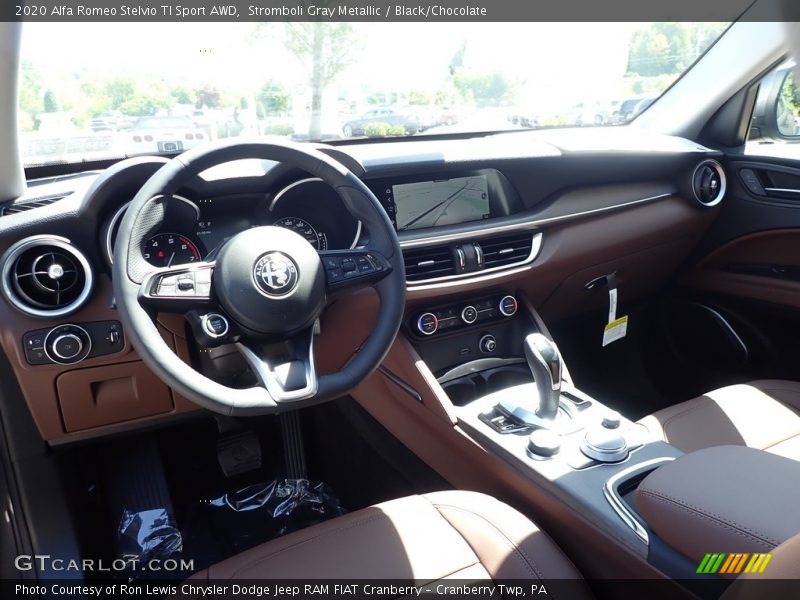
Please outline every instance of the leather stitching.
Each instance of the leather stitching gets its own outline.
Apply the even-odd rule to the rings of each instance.
[[[498,532],[500,536],[515,553],[527,569],[529,573],[535,576],[540,580],[544,579],[541,573],[536,567],[534,561],[516,544],[509,538],[509,536],[496,525],[481,515],[471,510],[451,505],[443,504],[433,504],[438,509],[450,509],[471,515],[478,518]],[[454,524],[450,524],[464,539],[469,545],[469,542]]]
[[[730,521],[721,516],[692,505],[681,500],[650,489],[646,489],[640,488],[636,493],[648,496],[657,501],[663,503],[668,503],[674,505],[680,509],[710,521],[719,526],[741,536],[752,540],[768,549],[772,549],[780,543],[764,534],[748,528],[734,521]]]

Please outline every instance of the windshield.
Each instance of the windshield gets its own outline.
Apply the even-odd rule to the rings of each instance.
[[[243,136],[279,136],[301,141],[399,137],[557,127],[624,126],[648,108],[725,30],[727,23],[209,23],[99,23],[85,24],[25,23],[21,55],[19,114],[23,160],[28,165],[155,153],[176,153],[216,139]]]

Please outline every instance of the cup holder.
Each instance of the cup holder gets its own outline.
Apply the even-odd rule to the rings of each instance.
[[[517,385],[533,382],[533,378],[526,364],[517,364],[493,368],[471,374],[446,382],[442,386],[453,404],[460,407],[468,404],[479,397]]]
[[[477,387],[476,382],[472,381],[473,377],[471,376],[467,378],[463,378],[446,383],[443,388],[454,405],[459,406],[465,406],[480,395],[477,391]]]
[[[530,371],[527,366],[517,366],[505,367],[488,371],[485,376],[486,386],[486,393],[491,393],[514,386],[533,382],[534,380]]]

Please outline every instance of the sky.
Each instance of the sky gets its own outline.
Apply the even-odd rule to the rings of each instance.
[[[602,88],[623,76],[627,62],[627,46],[631,31],[644,24],[622,23],[419,23],[353,23],[358,41],[353,65],[339,79],[344,88],[368,85],[379,88],[407,90],[435,88],[446,76],[448,64],[458,48],[466,40],[465,67],[478,71],[502,71],[513,77],[560,90],[579,79],[588,88]],[[256,89],[269,78],[281,81],[296,93],[302,93],[308,80],[301,64],[285,50],[279,38],[280,24],[273,25],[275,34],[254,36],[255,23],[79,23],[66,26],[56,23],[25,23],[22,54],[54,79],[74,71],[78,64],[82,69],[104,75],[137,74],[162,75],[172,82],[193,85],[207,83],[238,89]],[[596,89],[599,95],[613,95],[614,90]]]

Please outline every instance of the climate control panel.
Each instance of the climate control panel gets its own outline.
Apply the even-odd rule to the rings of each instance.
[[[85,359],[114,353],[124,349],[124,341],[122,327],[119,321],[112,320],[75,324],[64,324],[48,329],[41,329],[25,333],[22,340],[24,353],[29,364],[34,365],[57,364],[67,365],[78,363]]]
[[[441,333],[453,331],[469,327],[473,325],[506,319],[515,315],[519,307],[518,302],[514,295],[504,294],[493,295],[418,311],[412,315],[409,325],[416,335],[426,337]]]

